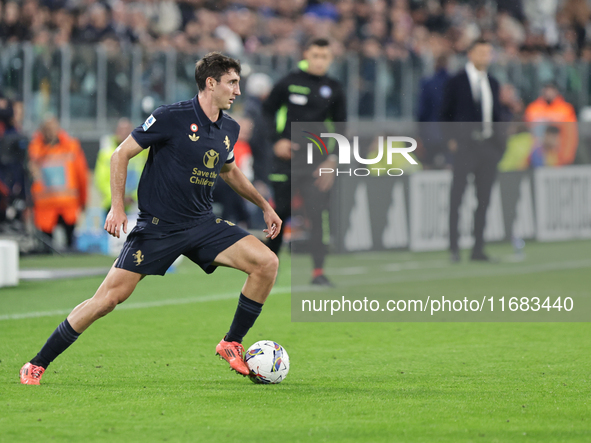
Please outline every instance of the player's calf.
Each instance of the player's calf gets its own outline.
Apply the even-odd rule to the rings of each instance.
[[[23,384],[39,384],[39,380],[50,363],[68,348],[93,322],[112,311],[118,304],[126,300],[133,291],[142,276],[128,271],[112,268],[102,284],[92,298],[83,302],[75,308],[65,320],[54,331],[36,356],[21,369],[20,377]]]

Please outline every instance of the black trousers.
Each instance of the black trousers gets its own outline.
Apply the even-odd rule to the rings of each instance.
[[[475,241],[473,248],[473,253],[479,253],[483,251],[484,243],[484,231],[486,219],[486,214],[490,201],[491,190],[497,175],[497,165],[502,156],[502,152],[494,147],[493,143],[476,141],[470,146],[461,146],[456,153],[454,160],[453,176],[450,199],[449,232],[451,251],[458,251],[459,231],[458,227],[459,217],[459,209],[466,186],[468,174],[473,173],[478,204],[474,216],[473,234]]]
[[[314,184],[314,178],[309,175],[301,177],[294,177],[282,182],[272,182],[276,207],[275,209],[279,217],[285,222],[292,215],[292,196],[300,195],[303,204],[304,214],[309,224],[309,235],[304,248],[312,254],[314,268],[323,268],[330,240],[329,213],[330,192],[321,192]],[[278,255],[282,244],[283,229],[276,238],[267,242],[267,246]]]
[[[59,225],[63,226],[66,236],[67,246],[70,250],[74,244],[74,236],[73,236],[75,228],[75,224],[71,225],[67,224],[61,215],[60,215],[56,226]],[[43,232],[53,241],[53,231],[51,232]]]

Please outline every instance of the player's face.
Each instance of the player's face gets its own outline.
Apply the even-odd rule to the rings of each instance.
[[[469,59],[474,65],[477,69],[483,71],[487,70],[492,60],[492,46],[487,43],[482,43],[474,46],[468,55]]]
[[[304,58],[308,63],[308,72],[313,75],[321,76],[326,74],[333,60],[331,48],[327,47],[322,47],[311,45],[304,53]]]
[[[213,98],[214,102],[219,109],[226,110],[230,108],[237,96],[241,95],[239,83],[240,77],[234,70],[221,76],[220,82],[216,82],[213,91]]]

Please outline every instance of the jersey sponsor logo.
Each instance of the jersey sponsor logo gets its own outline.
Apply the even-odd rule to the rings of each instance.
[[[200,136],[196,136],[195,134],[191,134],[187,136],[194,142],[197,142],[195,141],[199,140]]]
[[[320,95],[324,98],[329,98],[332,94],[332,90],[329,85],[325,85],[321,87],[319,91]]]
[[[227,151],[229,151],[230,145],[230,141],[228,136],[226,135],[224,140],[224,144],[226,148]]]
[[[197,168],[193,168],[192,175],[190,178],[190,183],[205,186],[213,186],[217,177],[217,173],[214,171],[204,171]]]
[[[303,106],[307,104],[308,102],[308,97],[304,95],[296,94],[290,94],[289,97],[289,101],[294,104],[297,105]]]
[[[194,123],[190,125],[190,128],[192,132],[197,132],[198,130],[198,125]]]
[[[205,166],[205,167],[210,168],[210,169],[215,167],[219,160],[219,153],[212,149],[204,153],[203,162]]]
[[[139,250],[134,254],[133,255],[136,266],[140,265],[144,260],[144,256],[141,251],[142,250]]]
[[[146,131],[155,123],[156,119],[153,115],[150,115],[146,120],[142,126],[143,130]]]

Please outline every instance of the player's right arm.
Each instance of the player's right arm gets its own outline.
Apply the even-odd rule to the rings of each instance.
[[[107,216],[104,228],[109,234],[119,238],[121,226],[124,233],[127,233],[127,216],[125,212],[124,201],[127,170],[129,160],[144,150],[135,140],[132,136],[128,136],[117,148],[111,157],[110,166],[111,208]]]

